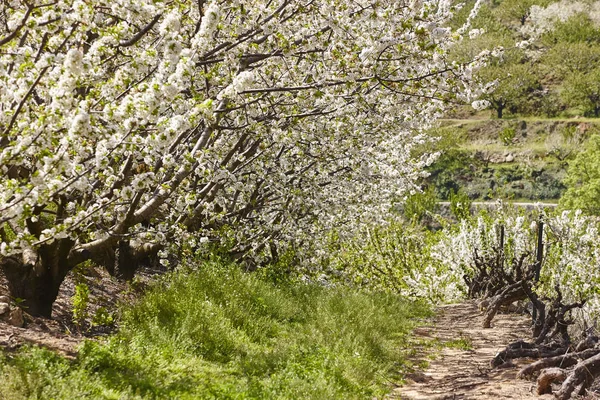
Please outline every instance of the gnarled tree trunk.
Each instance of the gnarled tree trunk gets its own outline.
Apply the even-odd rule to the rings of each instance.
[[[22,299],[22,305],[26,312],[35,316],[51,317],[52,306],[58,295],[59,288],[67,274],[72,269],[67,260],[70,251],[74,243],[68,239],[62,239],[51,244],[41,246],[37,251],[27,250],[21,254],[0,259],[0,265],[6,277],[8,283],[10,294],[13,298]]]

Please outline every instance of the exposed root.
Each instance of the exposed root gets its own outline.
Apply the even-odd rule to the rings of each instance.
[[[569,351],[569,349],[564,347],[557,343],[550,345],[539,345],[522,341],[518,341],[511,344],[504,350],[500,352],[492,359],[491,364],[492,367],[496,367],[505,363],[513,359],[522,358],[549,358],[563,355]]]
[[[600,354],[596,354],[596,355],[578,363],[577,365],[564,381],[560,389],[555,395],[558,400],[569,400],[573,394],[582,394],[585,390],[589,388],[594,381],[600,374]]]
[[[544,370],[540,375],[537,381],[537,394],[539,395],[552,393],[552,388],[551,386],[553,382],[561,382],[566,379],[567,373],[564,369],[558,368],[550,368]]]
[[[569,353],[553,357],[545,358],[530,364],[520,370],[517,376],[518,378],[525,379],[534,376],[539,372],[545,369],[558,367],[561,368],[568,368],[574,366],[582,360],[585,360],[598,354],[600,354],[600,349],[588,349],[583,351],[574,353]]]

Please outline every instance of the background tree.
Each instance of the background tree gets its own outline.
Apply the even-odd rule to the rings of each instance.
[[[491,108],[495,110],[497,118],[502,119],[507,109],[513,113],[526,109],[527,105],[532,99],[541,89],[541,85],[534,69],[530,64],[515,62],[505,61],[483,68],[479,73],[479,77],[485,82],[495,82],[496,86],[493,90],[481,97],[491,103]]]
[[[503,0],[498,4],[497,12],[501,18],[505,20],[509,23],[516,21],[522,26],[525,24],[530,15],[532,6],[546,6],[552,1],[548,0]]]
[[[600,43],[600,30],[598,26],[598,22],[593,20],[590,15],[589,10],[578,12],[577,2],[571,4],[575,8],[570,16],[569,12],[569,8],[561,10],[557,10],[556,16],[552,20],[551,13],[548,17],[552,22],[546,27],[547,31],[540,38],[543,44],[547,46],[552,46],[558,43]],[[549,8],[552,12],[553,8]]]
[[[540,68],[549,75],[562,80],[571,74],[578,72],[583,74],[588,73],[594,69],[600,61],[600,46],[584,42],[570,43],[560,42],[548,50],[541,60]]]
[[[565,81],[561,96],[564,101],[571,106],[579,108],[585,116],[589,116],[600,117],[600,68],[596,68],[588,72],[574,72],[568,75]]]
[[[579,153],[569,165],[568,173],[565,182],[567,190],[560,200],[559,206],[564,209],[579,209],[588,214],[596,215],[600,215],[600,136],[595,135],[590,138],[585,147],[585,150]]]

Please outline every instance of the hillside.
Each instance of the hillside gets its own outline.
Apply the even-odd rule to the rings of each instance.
[[[438,198],[442,200],[449,199],[451,191],[465,193],[473,200],[486,200],[500,198],[506,200],[557,202],[565,192],[568,186],[565,182],[568,166],[590,137],[598,133],[600,110],[600,84],[598,62],[600,58],[600,21],[597,10],[600,3],[594,1],[506,0],[483,1],[477,16],[472,21],[475,32],[451,51],[456,60],[463,61],[487,51],[491,52],[487,65],[474,72],[484,87],[478,111],[469,106],[460,106],[447,114],[433,134],[442,138],[434,149],[445,153],[429,169],[431,176],[423,182],[424,188],[433,187]],[[466,6],[454,16],[454,26],[459,26],[467,20],[470,8],[476,1],[468,1]]]
[[[433,134],[441,137],[437,145],[443,152],[439,159],[429,168],[430,175],[425,181],[426,185],[435,187],[436,195],[443,200],[447,200],[451,191],[462,191],[474,200],[487,200],[499,198],[504,200],[556,202],[567,189],[563,183],[569,163],[591,136],[599,132],[600,120],[589,118],[547,118],[531,117],[504,119],[490,119],[480,113],[467,119],[444,119]]]

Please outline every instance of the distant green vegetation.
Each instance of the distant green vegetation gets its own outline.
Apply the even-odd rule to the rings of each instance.
[[[584,122],[565,120],[519,120],[474,120],[467,123],[451,124],[437,129],[433,134],[442,138],[438,143],[441,154],[437,160],[426,169],[430,175],[422,180],[423,188],[429,191],[433,189],[439,200],[449,201],[452,193],[464,192],[472,200],[493,200],[498,198],[515,201],[542,201],[557,202],[569,185],[565,180],[569,165],[591,136],[599,132],[600,122]]]
[[[567,197],[562,203],[564,207],[580,207],[588,210],[594,206],[595,191],[593,173],[586,178],[582,161],[573,161],[590,137],[599,133],[600,119],[600,18],[593,12],[595,0],[492,0],[484,2],[471,25],[473,36],[463,41],[452,50],[453,57],[460,61],[469,60],[484,51],[498,49],[487,65],[474,73],[483,83],[493,89],[483,93],[481,99],[489,101],[489,110],[477,111],[467,105],[458,107],[433,134],[441,137],[434,150],[443,153],[428,169],[430,176],[422,181],[422,189],[433,191],[439,200],[450,200],[450,193],[464,192],[473,200],[490,200],[498,198],[516,201],[542,201],[557,202],[566,191]],[[452,23],[455,29],[466,22],[475,0],[469,0],[464,8],[456,13]],[[572,163],[578,164],[572,167],[567,179],[567,170]],[[592,157],[588,149],[586,157]]]
[[[495,0],[484,3],[471,27],[483,30],[483,34],[464,42],[454,50],[454,56],[460,60],[467,60],[487,49],[503,48],[502,56],[493,58],[489,65],[479,71],[478,75],[485,82],[497,82],[496,90],[490,92],[483,97],[491,103],[492,115],[497,118],[533,116],[544,117],[600,116],[600,86],[598,62],[600,58],[600,24],[590,12],[576,13],[565,10],[564,15],[555,15],[553,19],[544,22],[536,21],[532,7],[547,7],[558,1],[544,0]],[[454,26],[460,26],[467,18],[469,7],[465,7],[455,17]],[[591,2],[579,1],[585,5]],[[475,3],[471,0],[468,5]],[[523,45],[527,40],[529,44]]]
[[[409,346],[409,334],[419,319],[430,315],[430,309],[423,304],[410,302],[392,294],[362,292],[345,288],[291,282],[275,284],[257,274],[246,274],[236,266],[212,262],[198,265],[191,270],[174,273],[150,290],[136,306],[124,308],[119,333],[103,343],[85,342],[75,361],[69,361],[50,351],[32,347],[22,349],[15,353],[0,353],[0,399],[246,399],[368,399],[381,396],[390,390],[389,382],[400,382],[402,374],[410,365],[406,358]]]
[[[580,209],[588,214],[600,215],[600,136],[596,135],[589,140],[583,151],[579,153],[569,166],[566,182],[569,188],[561,199],[560,206],[566,209]]]

